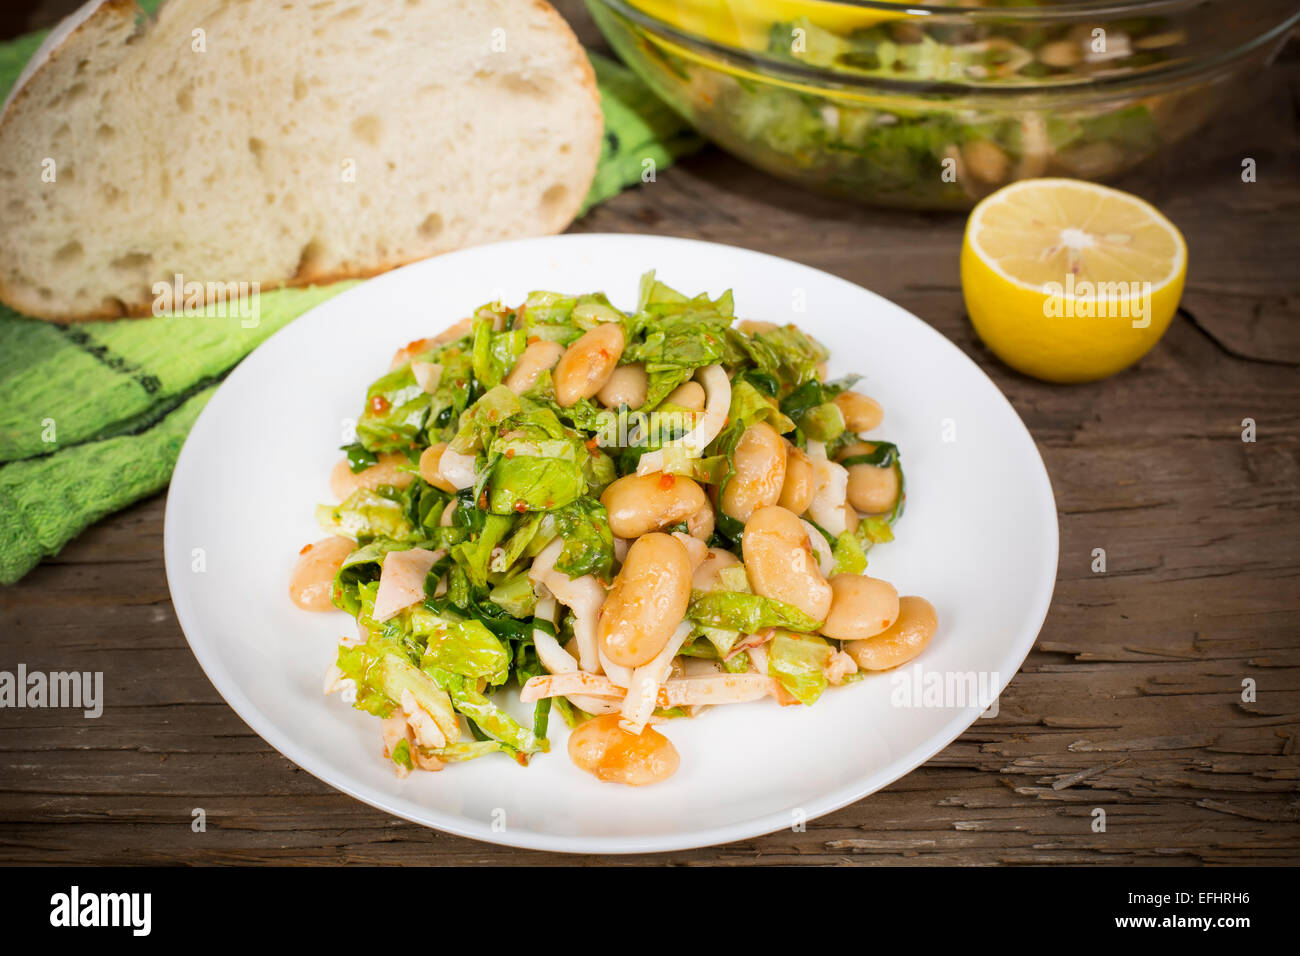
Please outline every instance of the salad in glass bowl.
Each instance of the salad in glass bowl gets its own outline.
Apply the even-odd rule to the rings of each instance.
[[[720,146],[769,172],[836,195],[881,204],[926,208],[967,208],[1009,181],[1042,176],[1106,179],[1122,173],[1196,132],[1277,51],[1300,19],[1300,9],[1287,0],[1144,0],[1069,2],[1046,0],[958,0],[921,4],[868,0],[587,0],[594,18],[614,49],[662,98]]]

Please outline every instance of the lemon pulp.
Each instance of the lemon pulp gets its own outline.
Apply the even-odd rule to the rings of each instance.
[[[1080,382],[1104,378],[1134,363],[1158,341],[1175,314],[1184,283],[1187,257],[1185,243],[1177,228],[1153,207],[1128,193],[1087,182],[1067,179],[1033,179],[1011,184],[986,198],[972,211],[964,237],[961,258],[962,288],[968,312],[981,339],[1007,364],[1034,377],[1057,382]]]

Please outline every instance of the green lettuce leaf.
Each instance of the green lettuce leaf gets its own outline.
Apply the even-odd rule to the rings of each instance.
[[[514,521],[511,517],[483,512],[478,509],[471,509],[477,519],[468,539],[450,548],[452,556],[466,573],[473,585],[481,589],[487,587],[490,568],[494,551],[513,529]]]
[[[377,582],[381,574],[383,557],[390,551],[407,550],[411,543],[384,538],[377,538],[350,553],[341,565],[335,576],[332,597],[335,606],[357,617],[362,607],[361,587],[372,582]]]
[[[712,628],[719,628],[751,634],[768,627],[780,627],[802,632],[815,631],[823,622],[809,616],[798,608],[783,602],[750,593],[718,590],[707,592],[693,591],[687,613],[689,619]]]
[[[561,458],[517,455],[513,457],[498,456],[492,465],[487,483],[488,510],[494,515],[502,515],[551,510],[562,508],[577,499],[587,489],[581,463]]]
[[[845,433],[845,422],[841,410],[832,402],[833,398],[851,386],[859,377],[853,376],[834,383],[821,383],[815,379],[803,382],[795,388],[780,401],[781,411],[795,422],[807,438],[826,443],[833,442]]]
[[[780,632],[768,645],[767,665],[769,674],[778,680],[789,693],[805,705],[811,705],[819,698],[829,684],[825,671],[834,653],[834,648],[827,640],[815,635]]]
[[[504,753],[513,756],[515,752],[513,748],[498,741],[490,740],[463,741],[440,748],[423,751],[445,762],[464,762],[495,753]]]
[[[510,617],[522,619],[532,617],[537,601],[537,597],[526,570],[521,571],[492,588],[487,599],[499,607]]]
[[[420,663],[421,670],[437,669],[472,679],[485,679],[492,687],[504,684],[509,677],[510,655],[504,643],[480,621],[433,610],[424,605],[416,605],[404,612],[408,630],[426,644]]]
[[[503,385],[497,385],[484,393],[460,416],[458,428],[448,447],[460,454],[469,454],[480,449],[486,449],[490,446],[498,428],[503,421],[519,413],[523,409],[519,398]]]
[[[376,454],[368,449],[358,441],[340,447],[345,452],[351,472],[355,475],[379,462]]]
[[[749,671],[751,661],[747,651],[741,651],[728,658],[722,660],[722,667],[729,673],[745,673]]]
[[[402,738],[393,749],[391,756],[393,762],[410,770],[414,769],[410,753],[410,745],[407,739]]]
[[[526,333],[521,329],[493,332],[494,317],[485,316],[476,320],[473,325],[472,353],[472,366],[474,375],[480,385],[487,389],[500,385],[508,371],[513,368],[526,346]]]
[[[612,305],[604,293],[591,293],[578,296],[569,316],[571,322],[584,332],[589,331],[599,325],[611,322],[626,323],[627,316]]]
[[[520,754],[530,754],[548,749],[547,742],[519,724],[513,717],[475,689],[472,682],[461,676],[431,667],[427,672],[447,691],[457,711],[465,716],[488,737],[507,745]]]
[[[360,488],[338,505],[320,505],[317,509],[318,525],[328,533],[351,538],[364,542],[380,537],[401,541],[412,541],[420,537],[410,515],[411,501],[409,494],[389,486],[381,486],[375,490]]]
[[[837,537],[832,546],[832,551],[835,563],[833,574],[861,574],[865,572],[868,563],[865,550],[861,542],[854,532],[845,531]]]
[[[381,452],[405,449],[415,444],[423,428],[430,406],[430,395],[419,386],[408,363],[390,372],[374,382],[368,389],[364,407],[356,427],[357,440],[368,451]]]
[[[642,275],[639,288],[637,312],[656,317],[685,316],[688,321],[695,321],[695,316],[702,316],[720,322],[730,322],[734,316],[734,300],[731,290],[727,290],[714,301],[702,292],[691,299],[657,280],[655,270],[650,270]]]
[[[775,368],[765,369],[777,377],[785,386],[797,386],[816,378],[816,366],[829,357],[829,352],[822,344],[792,325],[782,327],[755,335],[754,339],[771,351],[778,363]]]
[[[556,531],[565,543],[554,567],[573,579],[590,573],[605,581],[611,580],[614,557],[613,537],[605,507],[597,500],[588,497],[581,497],[554,513]]]
[[[390,640],[373,638],[364,644],[353,647],[340,646],[337,662],[342,672],[357,684],[357,698],[354,707],[382,717],[389,717],[399,705],[404,691],[409,690],[423,709],[429,712],[449,742],[459,739],[460,730],[450,698],[446,691],[428,675],[412,664],[404,653]]]
[[[742,636],[741,630],[736,629],[720,628],[700,623],[696,621],[696,631],[711,644],[718,658],[725,658]]]

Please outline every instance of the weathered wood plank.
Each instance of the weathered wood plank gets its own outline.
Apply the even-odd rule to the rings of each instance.
[[[1294,44],[1234,116],[1158,166],[1121,184],[1154,201],[1185,231],[1193,259],[1182,311],[1158,348],[1135,369],[1105,383],[1071,388],[1046,386],[1005,369],[980,345],[963,313],[957,265],[963,218],[852,207],[781,184],[716,151],[705,152],[592,212],[574,230],[684,235],[760,249],[823,268],[874,289],[930,322],[982,366],[1010,398],[1040,444],[1061,509],[1061,556],[1055,600],[1036,647],[1001,699],[999,717],[981,721],[927,764],[874,796],[795,831],[698,851],[621,858],[561,857],[488,846],[399,822],[328,788],[275,753],[223,703],[189,652],[171,609],[161,560],[162,496],[100,523],[14,588],[0,590],[0,664],[104,670],[113,705],[94,725],[62,711],[0,711],[0,862],[148,863],[633,864],[983,865],[1052,863],[1165,865],[1300,862],[1300,415],[1300,140],[1294,103],[1300,100],[1300,45]],[[586,42],[597,38],[579,4],[565,3]],[[1258,183],[1240,182],[1240,160],[1249,155],[1259,162]],[[1257,422],[1258,442],[1241,442],[1241,420]],[[195,806],[207,811],[207,832],[190,831]],[[1106,549],[1107,572],[1092,572],[1094,548]],[[1241,699],[1246,677],[1257,683],[1253,702]],[[1097,809],[1106,811],[1106,832],[1093,832]]]

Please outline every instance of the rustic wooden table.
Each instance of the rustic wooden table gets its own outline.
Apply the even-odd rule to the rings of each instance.
[[[1220,126],[1125,186],[1157,204],[1186,233],[1192,261],[1182,311],[1159,346],[1133,370],[1095,386],[1052,387],[1008,371],[979,344],[963,312],[957,271],[963,217],[853,208],[784,186],[717,151],[706,151],[591,212],[573,230],[675,234],[760,249],[824,269],[879,292],[928,321],[987,370],[1025,419],[1047,462],[1060,510],[1061,551],[1055,598],[1036,646],[1000,700],[1000,716],[980,721],[926,765],[863,801],[792,831],[715,848],[642,857],[564,857],[489,846],[401,822],[335,791],[294,766],[248,729],[209,684],[183,638],[170,603],[161,554],[164,496],[157,496],[101,523],[15,586],[0,591],[0,668],[103,670],[109,707],[93,722],[62,709],[0,712],[0,862],[115,863],[721,863],[1300,863],[1300,625],[1300,419],[1300,46],[1294,43]],[[584,11],[566,4],[585,41],[598,42]],[[1241,182],[1245,157],[1257,160],[1258,182]],[[1106,573],[1091,571],[1095,548],[1107,551]],[[206,810],[206,833],[190,828],[195,807]],[[1093,832],[1094,808],[1106,810],[1106,832]],[[1246,418],[1256,421],[1257,442],[1241,440]],[[1254,701],[1242,700],[1247,678],[1257,687]]]

